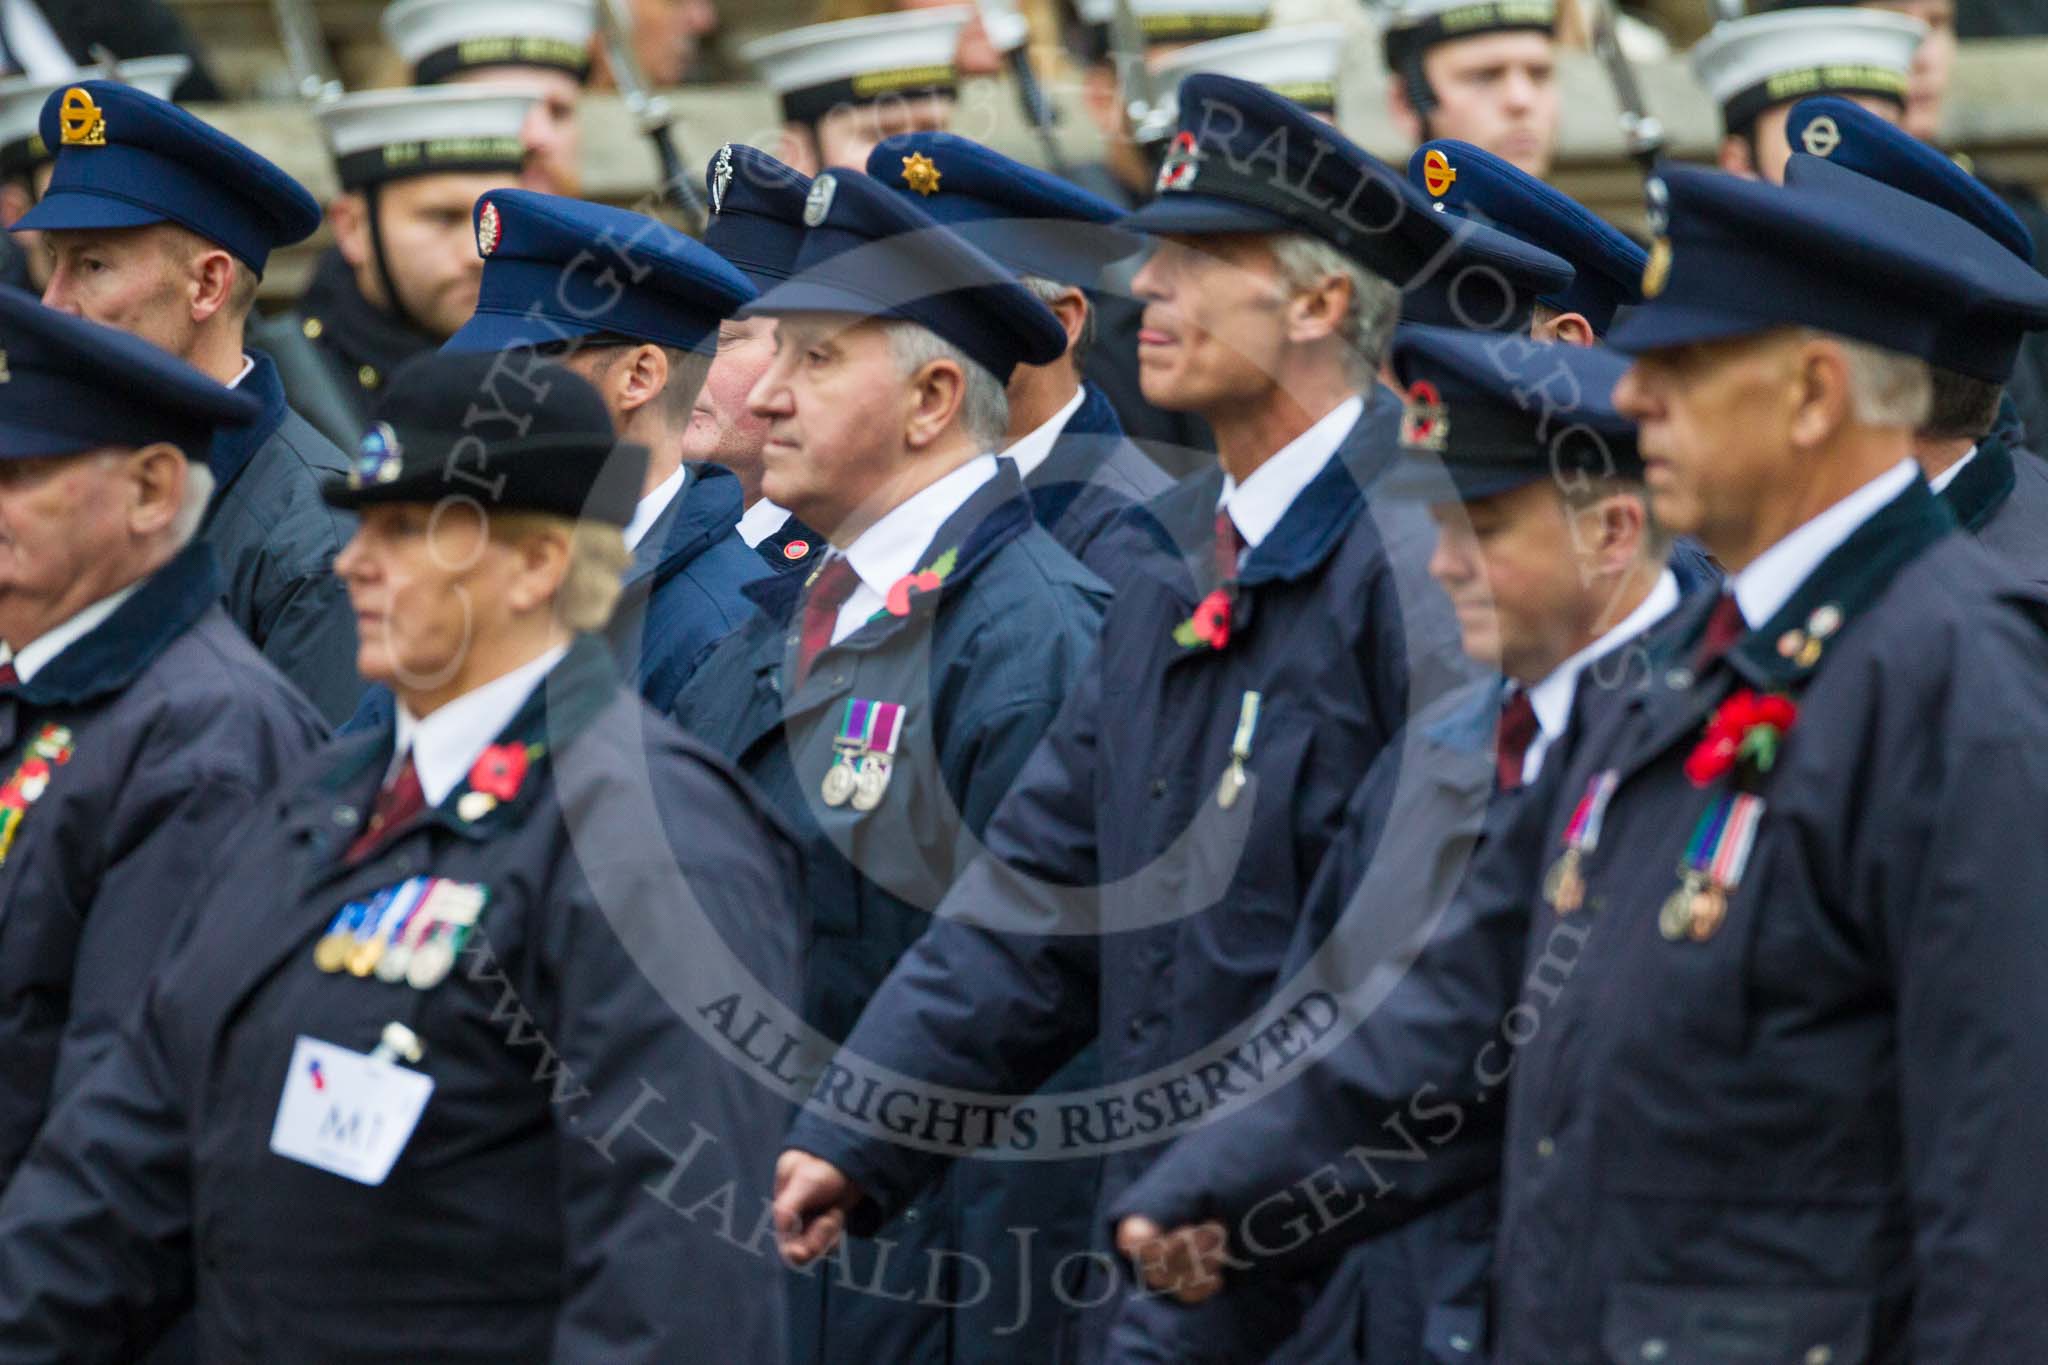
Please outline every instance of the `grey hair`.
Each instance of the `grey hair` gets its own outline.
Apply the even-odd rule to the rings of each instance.
[[[881,323],[900,374],[906,379],[933,361],[946,360],[958,365],[966,380],[959,418],[963,427],[986,450],[997,448],[1007,434],[1009,411],[1005,388],[990,371],[955,345],[918,323],[902,320],[889,320]]]
[[[1933,395],[1931,372],[1925,361],[1860,341],[1808,329],[1809,337],[1823,337],[1841,347],[1848,371],[1850,408],[1854,419],[1863,425],[1920,429],[1930,417]]]
[[[215,477],[209,467],[201,461],[188,460],[183,499],[171,526],[174,547],[181,549],[188,545],[196,535],[208,507],[216,485]]]
[[[1071,291],[1079,290],[1079,286],[1071,285],[1045,277],[1027,274],[1020,277],[1019,284],[1050,308],[1058,300]],[[1069,348],[1068,354],[1078,365],[1095,341],[1096,324],[1094,307],[1091,300],[1087,307],[1080,335]],[[1085,301],[1087,297],[1085,290],[1080,290]]]
[[[1375,380],[1399,317],[1401,298],[1399,289],[1318,238],[1299,233],[1275,234],[1270,241],[1282,282],[1290,293],[1306,291],[1328,276],[1341,275],[1351,282],[1350,308],[1338,331],[1345,346],[1347,374],[1356,386],[1366,390]]]

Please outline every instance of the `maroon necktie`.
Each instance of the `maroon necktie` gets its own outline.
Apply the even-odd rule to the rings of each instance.
[[[1498,722],[1496,744],[1497,788],[1505,792],[1518,790],[1523,784],[1524,762],[1529,748],[1538,731],[1538,723],[1529,692],[1519,688],[1505,701]]]
[[[18,685],[21,681],[18,671],[11,660],[0,664],[0,687],[13,686]]]
[[[420,815],[426,808],[424,790],[409,752],[399,771],[379,792],[368,823],[346,851],[345,860],[350,863],[360,862],[383,841],[384,836],[399,829]]]
[[[810,584],[803,610],[798,657],[791,686],[792,690],[806,679],[817,657],[830,644],[839,612],[861,581],[844,555],[834,555],[825,561]]]
[[[1724,591],[1709,618],[1697,659],[1695,671],[1701,671],[1718,659],[1748,630],[1733,591]]]
[[[1239,558],[1245,547],[1245,541],[1237,529],[1227,509],[1220,509],[1216,516],[1214,531],[1214,565],[1218,584],[1233,581],[1238,577]]]

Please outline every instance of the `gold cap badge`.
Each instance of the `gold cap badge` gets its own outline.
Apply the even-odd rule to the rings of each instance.
[[[1673,255],[1669,239],[1663,236],[1659,236],[1654,239],[1646,261],[1641,284],[1641,291],[1645,299],[1653,299],[1662,293],[1667,283]]]
[[[928,197],[938,191],[941,173],[934,162],[921,152],[902,157],[902,179],[907,187],[918,194]]]
[[[72,87],[63,94],[59,110],[60,142],[62,146],[102,147],[106,145],[105,115],[84,87]]]
[[[1457,172],[1440,149],[1432,148],[1425,153],[1423,160],[1423,176],[1426,189],[1433,196],[1440,197],[1446,193],[1457,178]]]

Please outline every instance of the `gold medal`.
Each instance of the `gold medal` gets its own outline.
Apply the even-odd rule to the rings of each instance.
[[[1241,761],[1234,758],[1221,776],[1217,791],[1217,803],[1222,809],[1229,810],[1234,806],[1245,787],[1248,780]]]
[[[347,956],[346,967],[350,974],[358,978],[365,978],[373,971],[384,952],[384,941],[380,938],[373,938],[356,944]]]
[[[1689,937],[1692,929],[1692,902],[1700,880],[1698,873],[1688,869],[1682,873],[1682,883],[1665,899],[1659,914],[1660,933],[1669,941],[1677,942]]]
[[[314,959],[316,967],[322,972],[333,973],[342,969],[347,963],[353,942],[352,936],[344,932],[331,932],[322,936],[316,946]]]
[[[1567,848],[1551,868],[1546,878],[1544,890],[1546,900],[1559,915],[1566,915],[1576,912],[1583,904],[1585,887],[1580,867],[1581,853],[1577,846]]]
[[[842,751],[829,769],[821,784],[821,796],[827,805],[835,808],[844,805],[854,795],[856,787],[856,775],[848,754]]]
[[[876,809],[884,797],[891,775],[891,762],[886,755],[871,753],[863,757],[850,802],[855,810],[865,813]]]
[[[1688,912],[1690,937],[1697,942],[1703,942],[1712,937],[1725,919],[1728,906],[1726,891],[1716,883],[1702,879],[1690,898]]]

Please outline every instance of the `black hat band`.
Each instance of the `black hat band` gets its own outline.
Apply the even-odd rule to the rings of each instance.
[[[874,103],[891,98],[914,98],[933,95],[954,95],[957,90],[957,70],[951,62],[873,72],[785,92],[780,99],[785,118],[796,123],[815,123],[836,107]]]
[[[1905,76],[1894,69],[1866,64],[1822,64],[1779,73],[1730,97],[1723,105],[1724,126],[1732,134],[1745,130],[1765,109],[1818,94],[1864,95],[1888,99],[1904,106],[1907,82]]]
[[[528,66],[567,72],[582,82],[588,75],[591,57],[587,46],[561,39],[527,36],[475,37],[427,54],[415,66],[415,81],[422,85],[434,84],[471,70],[502,66]]]
[[[1411,24],[1397,24],[1384,33],[1385,56],[1389,69],[1398,71],[1405,60],[1443,42],[1495,32],[1531,31],[1554,34],[1556,23],[1556,0],[1485,0],[1427,16]]]
[[[344,189],[352,189],[426,174],[516,171],[524,164],[525,150],[518,137],[479,137],[397,142],[352,153],[337,159],[337,176]]]

